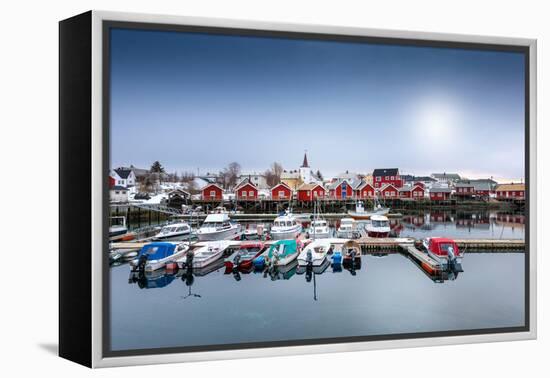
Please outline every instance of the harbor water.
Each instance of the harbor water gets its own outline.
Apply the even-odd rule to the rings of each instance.
[[[502,252],[494,251],[468,251],[462,264],[464,272],[444,278],[430,276],[417,264],[401,252],[363,255],[360,269],[335,269],[327,263],[323,268],[310,273],[292,265],[275,274],[225,272],[222,264],[215,264],[205,271],[180,271],[175,275],[167,275],[163,270],[138,278],[132,277],[128,264],[110,267],[111,292],[110,299],[110,338],[112,351],[160,348],[345,337],[516,327],[524,326],[525,282],[525,251]],[[426,222],[401,219],[399,236],[440,236],[480,238],[523,238],[525,232],[521,219],[507,217],[481,221],[465,222],[459,221],[432,223],[426,228]]]

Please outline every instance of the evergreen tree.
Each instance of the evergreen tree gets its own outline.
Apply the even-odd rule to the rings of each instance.
[[[153,173],[164,173],[165,171],[163,167],[159,161],[155,161],[152,165],[150,169],[150,172]]]

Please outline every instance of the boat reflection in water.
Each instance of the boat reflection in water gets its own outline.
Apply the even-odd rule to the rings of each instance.
[[[324,273],[331,264],[328,259],[325,259],[321,265],[315,266],[312,265],[302,266],[299,265],[297,268],[296,273],[300,275],[305,273],[305,278],[308,283],[313,281],[313,298],[316,302],[318,300],[316,276]]]
[[[284,265],[272,265],[263,271],[263,278],[270,277],[272,281],[283,280],[288,280],[295,275],[298,264],[297,260],[294,260],[288,264]]]
[[[129,284],[137,284],[140,289],[145,289],[162,288],[167,286],[174,281],[175,277],[174,275],[166,274],[166,272],[163,268],[159,270],[151,271],[131,271],[129,279]]]
[[[422,264],[413,257],[406,255],[406,258],[410,260],[416,267],[430,279],[435,283],[443,283],[446,281],[453,281],[457,279],[459,275],[459,273],[463,272],[462,268],[458,269],[451,269],[435,271],[426,269]]]

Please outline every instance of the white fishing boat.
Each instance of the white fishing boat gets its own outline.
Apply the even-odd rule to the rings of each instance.
[[[375,201],[373,210],[369,211],[365,210],[363,201],[356,201],[356,207],[355,211],[348,211],[349,216],[355,219],[370,219],[371,216],[376,215],[385,215],[389,213],[390,209],[382,206]]]
[[[231,222],[227,213],[220,213],[216,214],[209,214],[200,228],[197,232],[198,239],[201,241],[207,241],[222,240],[233,239],[241,234],[241,227],[238,223]]]
[[[349,239],[353,238],[354,234],[356,230],[356,221],[352,218],[342,218],[340,222],[340,225],[337,230],[337,236],[340,238],[344,238]]]
[[[114,216],[109,218],[110,222],[109,229],[109,237],[113,237],[123,235],[127,233],[128,229],[126,223],[126,218],[123,216]]]
[[[183,258],[182,260],[178,261],[178,266],[180,262],[186,262],[187,266],[191,265],[194,268],[203,268],[213,263],[221,258],[226,250],[230,245],[230,241],[225,240],[216,241],[206,242],[204,246],[199,247]]]
[[[174,223],[166,225],[161,228],[160,232],[153,237],[153,240],[161,240],[170,241],[179,240],[183,240],[187,238],[191,235],[191,228],[189,224],[185,222],[179,223]]]
[[[302,230],[302,225],[297,221],[295,217],[291,212],[288,212],[283,215],[276,218],[271,227],[270,234],[272,239],[276,240],[291,239],[295,239],[299,235]]]
[[[167,263],[173,262],[183,257],[189,249],[189,243],[161,242],[151,242],[142,247],[137,258],[131,261],[130,264],[135,270],[144,271],[154,271],[165,267]]]
[[[328,252],[332,244],[328,240],[322,239],[313,241],[306,246],[298,256],[298,264],[301,266],[318,266],[322,265],[326,258]]]
[[[312,221],[311,225],[308,231],[309,235],[310,238],[315,239],[329,238],[330,236],[330,230],[327,221],[323,219],[317,219]]]
[[[369,237],[377,237],[379,238],[388,237],[391,230],[390,227],[389,221],[387,217],[382,215],[372,215],[370,218],[370,223],[367,224],[366,229]]]

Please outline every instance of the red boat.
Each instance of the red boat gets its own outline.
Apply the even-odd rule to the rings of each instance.
[[[463,254],[454,240],[448,238],[438,237],[429,237],[422,240],[422,245],[424,249],[432,259],[439,263],[440,267],[444,269],[450,268],[457,269],[461,269],[461,265]]]
[[[373,215],[370,219],[370,223],[366,227],[367,232],[369,237],[384,238],[388,237],[391,230],[389,221],[387,217],[382,215]]]
[[[224,259],[224,264],[226,269],[226,273],[229,273],[235,269],[244,270],[249,270],[252,266],[252,262],[256,257],[260,255],[264,247],[263,242],[246,242],[240,245],[239,249],[235,250],[231,255]]]

